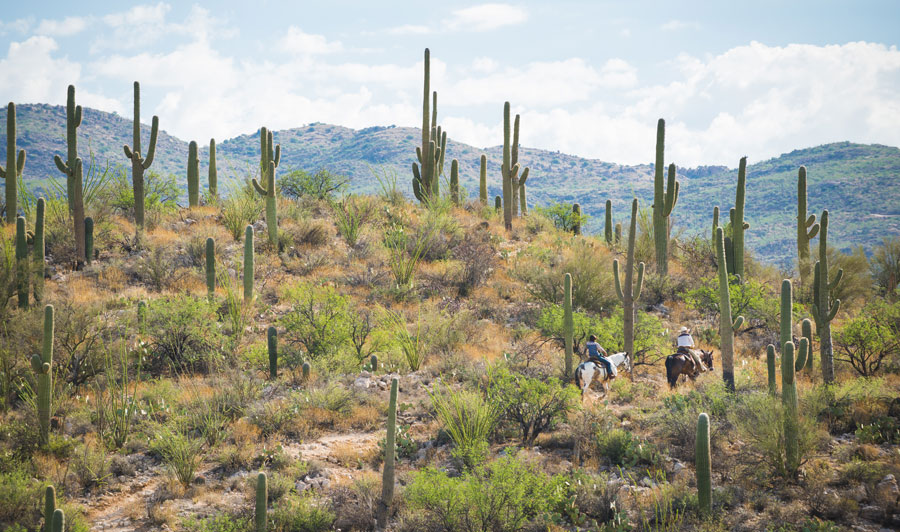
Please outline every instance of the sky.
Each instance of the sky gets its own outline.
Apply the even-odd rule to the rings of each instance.
[[[68,84],[76,85],[78,104],[131,117],[133,80],[141,81],[143,122],[158,114],[161,128],[184,140],[225,139],[266,126],[278,130],[322,122],[352,127],[421,125],[423,49],[431,49],[432,88],[438,91],[438,119],[452,139],[479,147],[501,145],[503,103],[510,100],[513,112],[521,115],[521,144],[627,165],[653,162],[656,120],[666,118],[666,161],[682,166],[717,165],[735,166],[742,155],[758,162],[792,150],[837,141],[900,145],[900,1],[757,1],[753,2],[647,1],[464,2],[328,1],[115,2],[71,0],[63,2],[4,2],[0,20],[0,99],[14,102],[64,104]]]

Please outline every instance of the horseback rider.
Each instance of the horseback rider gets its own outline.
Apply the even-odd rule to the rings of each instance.
[[[690,356],[694,362],[696,367],[702,372],[708,371],[708,368],[705,366],[700,357],[693,348],[694,346],[694,341],[687,327],[682,326],[680,329],[679,334],[676,340],[677,349],[677,353],[684,354]]]
[[[606,358],[607,354],[605,350],[596,342],[596,335],[590,335],[589,340],[585,345],[588,352],[588,360],[600,365],[606,369],[608,379],[614,379],[616,376],[616,370],[615,368],[608,358]]]

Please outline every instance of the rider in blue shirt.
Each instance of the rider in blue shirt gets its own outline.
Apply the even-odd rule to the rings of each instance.
[[[616,377],[616,373],[615,369],[611,363],[606,357],[607,353],[596,341],[596,335],[590,335],[589,340],[585,345],[588,352],[588,360],[600,364],[606,369],[608,376],[611,379]]]

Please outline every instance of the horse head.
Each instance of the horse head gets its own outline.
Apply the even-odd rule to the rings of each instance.
[[[714,370],[713,359],[713,350],[706,351],[701,349],[701,359],[710,371]]]

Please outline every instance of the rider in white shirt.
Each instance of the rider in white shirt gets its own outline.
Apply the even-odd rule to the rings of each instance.
[[[694,361],[698,368],[699,368],[704,372],[708,370],[700,358],[692,348],[694,347],[694,342],[687,327],[680,327],[679,335],[676,340],[678,351],[689,355]]]

